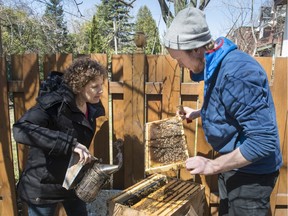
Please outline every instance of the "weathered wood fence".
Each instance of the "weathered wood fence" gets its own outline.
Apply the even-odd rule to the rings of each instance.
[[[120,171],[113,176],[113,189],[124,189],[145,178],[144,147],[144,136],[145,122],[167,118],[175,115],[177,105],[181,103],[185,106],[190,106],[194,108],[200,108],[203,102],[203,84],[191,82],[188,73],[180,69],[176,61],[172,60],[170,56],[159,55],[147,56],[143,54],[135,54],[131,55],[113,55],[111,61],[111,78],[105,83],[102,101],[106,111],[106,116],[100,118],[97,122],[97,129],[91,150],[97,157],[102,158],[104,163],[112,163],[114,153],[112,143],[118,139],[123,139],[125,143],[122,147],[123,157],[123,165]],[[59,54],[46,56],[41,64],[37,55],[33,54],[12,56],[9,66],[11,77],[7,79],[8,64],[4,58],[0,59],[0,145],[0,216],[12,216],[17,215],[17,208],[15,188],[15,177],[12,153],[11,123],[9,113],[9,97],[12,94],[15,121],[28,109],[35,104],[35,99],[38,93],[40,80],[39,67],[43,69],[45,78],[49,71],[54,70],[63,71],[72,61],[73,57],[69,54]],[[287,88],[288,58],[276,58],[274,63],[272,58],[257,58],[267,72],[269,78],[276,108],[284,164],[274,191],[271,197],[272,207],[272,215],[286,215],[288,202],[287,196]],[[188,124],[184,122],[185,133],[187,137],[190,155],[200,155],[211,158],[215,157],[215,154],[205,140],[201,126],[201,119]],[[205,189],[207,204],[205,211],[207,215],[217,215],[217,176],[196,176],[194,180],[204,185]],[[20,144],[17,148],[19,171],[22,172],[27,155],[27,147]],[[108,68],[108,60],[106,55],[100,54],[90,55]],[[183,169],[176,173],[170,172],[166,175],[176,175],[183,179],[191,179],[190,174]],[[58,215],[65,215],[61,211]]]

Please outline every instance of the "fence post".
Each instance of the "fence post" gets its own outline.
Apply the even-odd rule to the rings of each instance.
[[[109,99],[108,80],[105,80],[105,81],[103,85],[103,94],[101,97],[101,101],[104,107],[105,111],[105,116],[102,116],[97,119],[96,132],[93,140],[92,141],[92,145],[90,146],[90,150],[96,157],[101,158],[103,163],[109,164],[110,162],[110,153],[111,149],[109,145]],[[108,67],[107,54],[91,54],[91,58],[97,60],[102,66],[108,70]]]
[[[38,94],[39,88],[39,69],[38,54],[26,54],[24,55],[13,55],[11,59],[11,67],[12,75],[11,73],[12,80],[11,84],[14,84],[14,81],[17,81],[21,83],[21,89],[13,89],[14,110],[15,116],[15,122],[29,109],[36,103],[36,98]],[[19,169],[20,173],[22,172],[27,160],[28,152],[28,147],[22,144],[17,146],[18,148],[18,155]]]
[[[144,124],[145,112],[144,108],[145,82],[144,76],[145,72],[145,55],[140,53],[133,55],[131,60],[131,56],[124,56],[124,85],[123,89],[124,101],[124,162],[124,177],[125,175],[124,184],[125,188],[134,184],[138,181],[144,178]]]
[[[0,215],[16,216],[17,214],[15,185],[15,181],[13,163],[11,143],[11,139],[10,134],[11,134],[9,114],[8,90],[7,73],[6,68],[5,57],[0,57],[0,84],[1,88],[0,103],[0,117],[1,121],[0,128],[0,173]]]

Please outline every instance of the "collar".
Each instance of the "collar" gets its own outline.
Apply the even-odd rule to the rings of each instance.
[[[219,65],[220,65],[222,61],[227,54],[233,50],[237,49],[237,47],[233,42],[226,38],[222,37],[220,37],[215,41],[216,43],[216,45],[214,49],[210,51],[205,53],[205,57],[206,63],[204,71],[204,80],[205,82],[209,82],[210,79]]]

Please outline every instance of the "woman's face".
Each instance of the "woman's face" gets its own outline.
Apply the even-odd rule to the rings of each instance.
[[[198,48],[200,49],[190,51],[180,50],[168,49],[169,54],[170,54],[173,59],[177,60],[178,63],[180,67],[185,67],[192,71],[194,74],[200,73],[204,70],[205,66],[205,60],[204,56],[205,50],[204,48]]]
[[[104,81],[103,76],[102,76],[95,78],[96,79],[90,81],[82,88],[78,94],[78,98],[79,96],[83,102],[84,101],[93,104],[98,103],[103,92],[103,85]]]

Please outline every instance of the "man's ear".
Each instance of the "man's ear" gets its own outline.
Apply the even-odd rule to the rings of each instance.
[[[199,54],[200,53],[200,49],[198,48],[196,48],[192,50],[195,54]]]
[[[192,55],[194,57],[200,58],[204,57],[205,50],[202,48],[194,48],[196,49],[191,50],[190,55]]]

